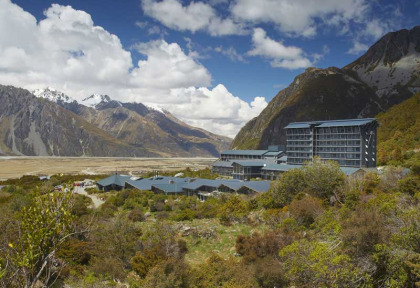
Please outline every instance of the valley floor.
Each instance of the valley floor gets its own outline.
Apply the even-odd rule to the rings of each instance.
[[[0,157],[0,181],[12,178],[18,178],[24,175],[49,175],[61,173],[68,174],[108,174],[116,171],[127,174],[138,174],[142,172],[147,172],[156,170],[161,171],[169,171],[182,170],[188,167],[200,169],[206,168],[217,159],[211,158],[129,158],[85,157],[81,158],[77,157]]]

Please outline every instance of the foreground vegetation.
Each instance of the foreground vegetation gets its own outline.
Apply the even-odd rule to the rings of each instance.
[[[378,129],[378,163],[381,165],[388,164],[409,166],[416,162],[420,162],[420,92],[405,101],[392,107],[384,113],[381,113],[376,117],[380,125]]]
[[[22,178],[0,191],[0,282],[2,287],[40,287],[44,286],[62,287],[119,287],[124,284],[136,287],[414,287],[420,287],[420,163],[412,165],[410,174],[404,176],[401,168],[390,168],[380,175],[368,174],[359,178],[346,178],[335,164],[316,161],[313,165],[284,173],[281,179],[274,182],[269,192],[257,196],[226,195],[203,202],[194,197],[156,195],[148,191],[128,190],[110,192],[101,208],[93,209],[89,198],[69,193],[51,192],[59,177],[43,183]]]

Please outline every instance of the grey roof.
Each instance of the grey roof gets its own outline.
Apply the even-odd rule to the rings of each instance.
[[[166,193],[179,193],[184,192],[183,187],[185,186],[186,182],[182,182],[180,183],[162,184],[156,184],[152,185],[152,189],[154,187]]]
[[[263,170],[274,171],[278,171],[283,172],[288,171],[292,169],[300,168],[303,166],[301,165],[280,164],[267,164],[266,166],[261,169]]]
[[[195,179],[194,181],[187,183],[184,187],[184,188],[194,190],[199,188],[203,186],[213,187],[216,189],[222,184],[227,184],[237,182],[243,182],[240,180],[234,179],[230,179],[226,180],[220,179],[213,180],[207,179]]]
[[[231,168],[233,163],[234,162],[226,161],[216,161],[211,165],[214,167],[224,167]]]
[[[105,186],[114,184],[123,187],[127,184],[141,190],[150,190],[154,187],[166,193],[180,193],[184,191],[183,189],[187,189],[196,190],[203,186],[211,187],[215,190],[222,186],[228,187],[235,191],[245,187],[257,192],[267,192],[271,182],[269,181],[245,181],[234,179],[218,179],[214,180],[208,179],[197,179],[185,178],[165,177],[161,176],[143,179],[133,180],[129,175],[118,175],[116,174],[96,182],[100,185]]]
[[[268,152],[268,150],[225,150],[227,151],[222,151],[221,154],[230,155],[242,155],[257,156],[261,156]]]
[[[317,127],[327,127],[346,126],[360,126],[376,121],[376,119],[372,118],[367,118],[363,119],[354,119],[342,120],[328,121],[321,124]]]
[[[176,183],[180,183],[184,182],[184,183],[188,182],[189,178],[168,177],[164,176],[157,176],[159,177],[154,177],[136,180],[127,179],[129,180],[125,181],[130,185],[140,190],[151,190],[151,187],[156,185],[159,184],[170,184],[170,182]]]
[[[279,161],[283,161],[286,162],[287,160],[287,155],[285,155],[283,156],[278,159]]]
[[[265,152],[264,156],[274,156],[274,157],[279,155],[285,152],[281,151],[273,152],[275,151],[270,151],[266,153]]]
[[[327,127],[348,126],[361,126],[376,121],[376,119],[374,118],[364,118],[360,119],[351,119],[331,120],[319,121],[297,122],[293,122],[288,124],[285,128],[285,129],[294,128],[308,128],[312,125],[314,125],[318,127]]]
[[[300,165],[280,164],[269,164],[262,168],[262,170],[273,171],[285,172],[293,169],[300,168],[304,165]],[[351,175],[361,170],[361,171],[365,171],[361,168],[353,167],[340,167],[340,169],[343,173],[347,175]]]
[[[340,169],[342,172],[348,176],[353,174],[359,171],[365,171],[361,168],[351,167],[340,167]]]
[[[125,183],[130,177],[131,176],[126,176],[115,174],[114,174],[110,176],[101,180],[97,181],[97,184],[105,187],[108,186],[112,185],[116,185],[122,187],[126,186],[125,185]]]
[[[309,128],[310,126],[310,124],[306,122],[295,122],[293,123],[289,123],[285,128],[285,129],[292,128]]]
[[[265,161],[241,160],[236,160],[232,162],[241,166],[256,167],[262,167],[267,164],[266,163]]]
[[[250,182],[246,182],[245,186],[257,192],[266,192],[268,191],[270,187],[271,181],[248,181]]]
[[[221,183],[218,187],[218,188],[222,186],[225,186],[231,189],[236,191],[237,190],[242,187],[243,187],[244,183],[243,181],[237,182],[231,182]]]

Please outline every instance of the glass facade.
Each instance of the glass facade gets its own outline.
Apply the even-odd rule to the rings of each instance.
[[[373,118],[371,121],[367,121],[364,125],[347,125],[339,126],[344,122],[338,119],[336,126],[332,124],[333,121],[329,122],[326,128],[323,122],[308,122],[308,128],[300,128],[286,127],[287,149],[287,164],[301,164],[312,161],[313,157],[317,156],[325,160],[330,160],[337,161],[341,166],[358,167],[376,167],[376,133],[377,123]],[[348,120],[354,122],[356,122],[360,120]]]

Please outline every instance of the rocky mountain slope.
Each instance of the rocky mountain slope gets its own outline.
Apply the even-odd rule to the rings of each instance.
[[[334,67],[323,69],[309,68],[303,73],[297,76],[291,84],[277,94],[259,116],[248,122],[239,132],[230,146],[235,149],[242,149],[265,148],[271,144],[285,144],[285,132],[283,128],[290,122],[299,121],[355,118],[364,117],[373,117],[378,113],[386,110],[393,105],[402,102],[420,90],[420,25],[410,30],[403,30],[386,34],[362,56],[352,63],[341,69]]]
[[[230,139],[226,137],[215,135],[204,130],[192,127],[180,121],[168,112],[161,112],[139,103],[123,103],[113,100],[107,95],[93,95],[83,100],[81,104],[60,92],[50,88],[34,91],[34,95],[26,90],[13,87],[0,85],[0,155],[79,156],[127,156],[146,157],[150,156],[161,157],[193,157],[197,156],[210,157],[218,156],[219,151],[227,148],[230,143]]]

